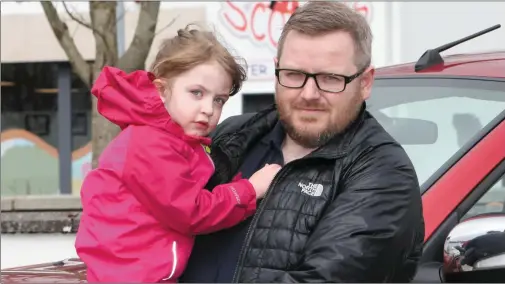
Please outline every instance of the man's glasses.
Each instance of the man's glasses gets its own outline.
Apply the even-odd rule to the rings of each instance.
[[[347,76],[338,74],[326,73],[310,73],[298,70],[293,69],[289,69],[275,68],[275,74],[280,85],[281,85],[287,88],[303,88],[308,80],[308,78],[314,78],[315,81],[318,88],[323,91],[333,93],[339,93],[344,91],[347,85],[362,74],[366,69],[366,67],[354,74],[355,75]]]

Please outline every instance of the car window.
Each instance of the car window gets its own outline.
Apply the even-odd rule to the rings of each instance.
[[[505,213],[505,173],[471,208],[463,217],[462,219],[470,218],[478,215],[490,213]]]
[[[495,118],[501,113],[505,111],[505,82],[463,79],[419,78],[411,79],[377,79],[372,90],[371,98],[367,102],[370,111],[390,134],[403,146],[413,163],[419,179],[421,185],[432,175],[466,143]]]

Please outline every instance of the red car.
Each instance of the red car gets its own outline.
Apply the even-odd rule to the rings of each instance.
[[[477,224],[476,216],[493,213],[498,214],[493,226],[503,226],[500,232],[505,234],[505,51],[474,54],[451,55],[442,59],[438,53],[451,45],[424,53],[418,62],[377,69],[377,76],[371,98],[367,104],[370,111],[382,124],[404,147],[415,165],[421,187],[426,227],[424,254],[414,282],[445,282],[449,281],[442,268],[452,252],[461,249],[467,242],[454,240],[454,228],[465,220],[470,220],[468,224]],[[77,258],[50,263],[2,270],[1,283],[70,283],[85,282],[86,268]],[[492,269],[483,270],[477,276],[461,277],[453,281],[472,282],[472,277],[477,277],[477,282],[492,282],[491,278],[497,276],[505,283],[505,249],[497,259],[498,264]],[[480,228],[470,226],[474,234]],[[462,245],[447,246],[452,241]],[[482,33],[488,32],[500,26],[495,26]],[[459,258],[464,254],[457,253]]]

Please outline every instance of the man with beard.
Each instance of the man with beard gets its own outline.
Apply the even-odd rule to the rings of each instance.
[[[194,249],[181,282],[264,282],[407,282],[413,278],[421,252],[424,235],[424,227],[419,186],[414,168],[404,150],[366,110],[365,100],[370,96],[374,75],[374,68],[370,66],[372,37],[369,25],[363,17],[342,3],[313,1],[299,7],[284,26],[279,42],[276,63],[276,106],[255,114],[246,114],[229,118],[220,125],[214,134],[211,154],[216,166],[216,172],[209,183],[209,188],[227,182],[240,172],[245,178],[266,164],[278,163],[284,165],[273,181],[266,196],[259,204],[254,217],[230,229],[197,238]]]

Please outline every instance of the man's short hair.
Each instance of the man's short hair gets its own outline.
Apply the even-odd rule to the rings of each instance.
[[[284,26],[278,44],[277,56],[280,60],[285,40],[288,33],[293,30],[304,34],[313,36],[336,31],[346,31],[352,36],[355,47],[355,56],[354,60],[358,70],[371,65],[372,37],[371,29],[365,17],[360,14],[345,4],[340,2],[328,1],[311,1],[299,7],[292,15]]]

